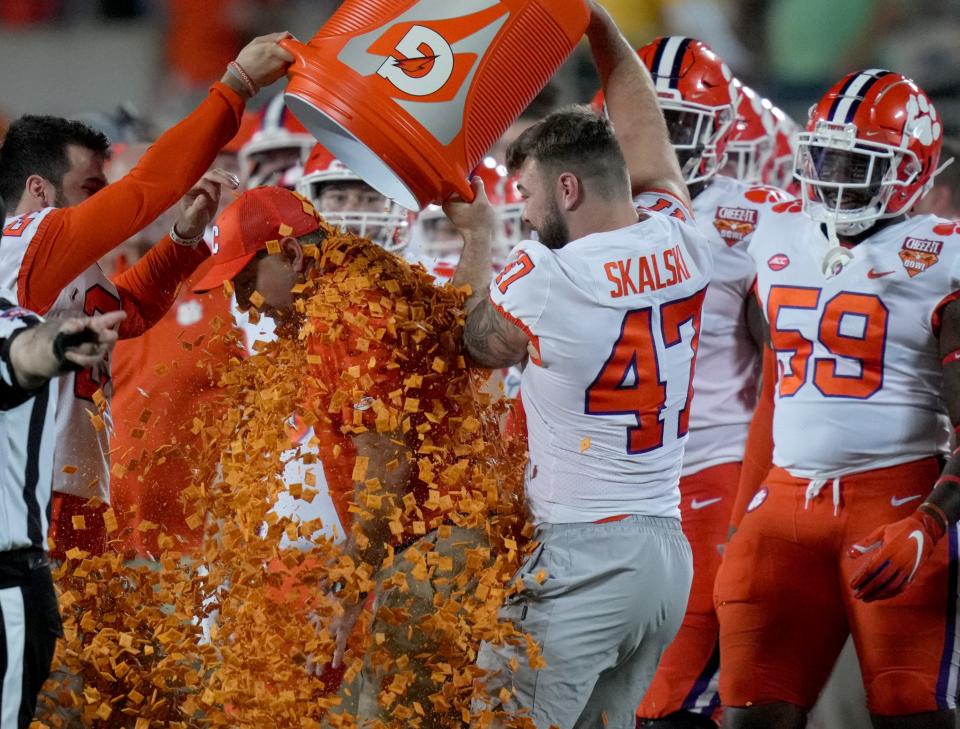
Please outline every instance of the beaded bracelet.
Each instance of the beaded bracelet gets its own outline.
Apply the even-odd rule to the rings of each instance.
[[[175,223],[170,227],[169,236],[174,243],[180,246],[196,249],[199,244],[204,238],[204,233],[202,232],[197,236],[193,238],[184,238],[177,233],[175,227]]]
[[[248,74],[238,62],[232,60],[227,66],[229,72],[230,72],[240,80],[246,87],[251,98],[255,96],[259,89]]]

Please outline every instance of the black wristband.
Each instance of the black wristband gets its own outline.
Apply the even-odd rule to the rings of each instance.
[[[73,347],[83,344],[97,341],[97,336],[92,330],[85,328],[79,332],[68,334],[62,332],[58,333],[53,342],[53,351],[61,372],[79,371],[85,368],[84,367],[66,359],[66,350]]]

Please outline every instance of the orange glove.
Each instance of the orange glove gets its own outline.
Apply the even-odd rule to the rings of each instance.
[[[901,593],[910,583],[920,567],[933,551],[935,545],[946,532],[946,517],[933,512],[934,506],[928,511],[925,504],[907,518],[879,528],[870,534],[863,542],[855,544],[848,552],[849,558],[858,559],[871,552],[871,556],[850,581],[850,587],[856,591],[856,597],[866,602],[891,598]]]

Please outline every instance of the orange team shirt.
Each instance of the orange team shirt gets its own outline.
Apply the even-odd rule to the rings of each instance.
[[[319,412],[320,420],[313,426],[330,495],[344,530],[348,529],[351,522],[348,510],[354,494],[353,473],[357,452],[348,433],[350,426],[361,425],[371,430],[376,429],[373,400],[390,401],[389,394],[402,388],[404,380],[409,373],[402,367],[385,365],[392,360],[389,346],[379,342],[371,333],[386,326],[386,319],[371,316],[364,306],[346,305],[338,322],[344,330],[335,342],[322,341],[327,323],[315,320],[316,334],[310,337],[308,344],[315,384],[331,393],[337,390],[342,374],[352,367],[357,367],[372,378],[372,386],[354,394],[335,412]],[[424,507],[429,495],[427,485],[417,477],[417,469],[414,465],[409,490],[414,496],[428,530],[439,525],[439,513]],[[443,398],[444,377],[434,376],[434,387],[425,384],[419,393],[423,401]],[[363,314],[367,323],[363,329],[347,320],[349,314]],[[402,544],[423,535],[408,530],[399,536]],[[366,351],[359,351],[355,345],[359,338],[370,342]],[[372,357],[382,365],[368,371],[367,366]],[[444,495],[444,487],[438,483],[432,486]]]
[[[0,285],[16,293],[17,303],[45,315],[60,316],[124,310],[129,317],[120,327],[121,338],[138,337],[161,318],[175,299],[181,284],[209,254],[204,244],[194,250],[174,244],[167,236],[133,267],[110,280],[97,261],[172,206],[206,172],[222,146],[236,134],[245,102],[229,87],[215,83],[206,99],[186,118],[161,136],[128,175],[76,206],[50,209],[6,219],[0,244]],[[84,502],[93,495],[108,502],[109,445],[111,380],[109,362],[100,367],[58,377],[59,396],[56,418],[58,437],[57,460],[54,465],[54,490]],[[55,522],[51,531],[73,532],[69,518],[62,524]],[[90,418],[101,408],[102,424]],[[58,544],[71,543],[60,534]],[[92,533],[98,520],[86,527]]]
[[[178,551],[194,550],[202,545],[203,521],[191,527],[178,496],[191,482],[190,446],[200,440],[191,430],[193,419],[204,405],[216,400],[218,366],[234,357],[243,358],[242,333],[233,326],[229,300],[219,289],[201,295],[193,294],[188,284],[163,318],[141,337],[119,342],[114,353],[113,373],[114,383],[113,411],[115,431],[111,440],[111,455],[114,465],[110,486],[112,501],[121,529],[130,528],[123,536],[123,546],[137,551],[142,556],[159,556],[166,548]],[[203,265],[190,280],[197,280],[207,266]],[[160,528],[138,529],[146,521]]]
[[[364,404],[347,402],[336,412],[319,413],[320,419],[314,426],[321,461],[330,496],[344,530],[348,530],[351,523],[349,507],[353,499],[355,485],[353,474],[357,453],[350,436],[343,432],[343,426],[357,424],[355,413],[360,413],[361,425],[374,429],[373,409],[360,410]],[[327,323],[315,319],[316,334],[308,340],[308,352],[312,359],[312,374],[320,387],[334,393],[342,376],[350,367],[359,366],[364,372],[371,357],[382,363],[390,361],[390,353],[385,346],[371,339],[369,349],[363,352],[357,351],[356,342],[365,335],[354,325],[347,323],[340,338],[333,342],[324,341],[322,336],[327,330]],[[379,367],[369,373],[375,384],[362,397],[386,399],[388,394],[402,385],[401,368]],[[364,309],[356,305],[345,307],[345,312],[368,315]],[[370,327],[385,327],[385,320],[370,318]]]

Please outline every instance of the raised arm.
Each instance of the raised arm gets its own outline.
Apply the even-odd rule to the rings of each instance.
[[[129,174],[77,205],[52,211],[44,221],[25,254],[17,283],[19,302],[40,313],[47,312],[63,288],[104,255],[150,223],[180,199],[209,168],[219,151],[236,133],[250,88],[228,72],[210,91],[209,95],[190,115],[159,138]],[[243,49],[237,59],[257,86],[268,84],[280,77],[293,57],[277,43],[288,34],[279,33],[256,39]]]
[[[658,189],[670,192],[689,207],[690,199],[667,130],[650,75],[629,43],[619,30],[607,11],[596,2],[590,0],[591,20],[586,33],[601,82],[608,114],[627,162],[633,194],[637,195],[647,190]]]
[[[459,265],[453,280],[455,286],[470,286],[471,292],[465,303],[466,317],[462,343],[475,364],[492,369],[518,364],[526,357],[528,337],[518,326],[496,310],[489,296],[492,273],[491,252],[495,214],[489,202],[481,179],[477,177],[471,181],[476,196],[471,204],[456,198],[445,202],[444,211],[463,237],[464,246]]]
[[[221,185],[236,190],[240,182],[235,176],[221,169],[215,169],[205,174],[180,202],[180,215],[172,228],[180,240],[194,240],[194,246],[179,244],[168,234],[132,267],[112,279],[119,293],[122,308],[128,316],[120,328],[120,338],[127,339],[142,335],[162,318],[173,304],[183,283],[209,255],[209,251],[202,239],[206,227],[216,214],[221,196]]]

